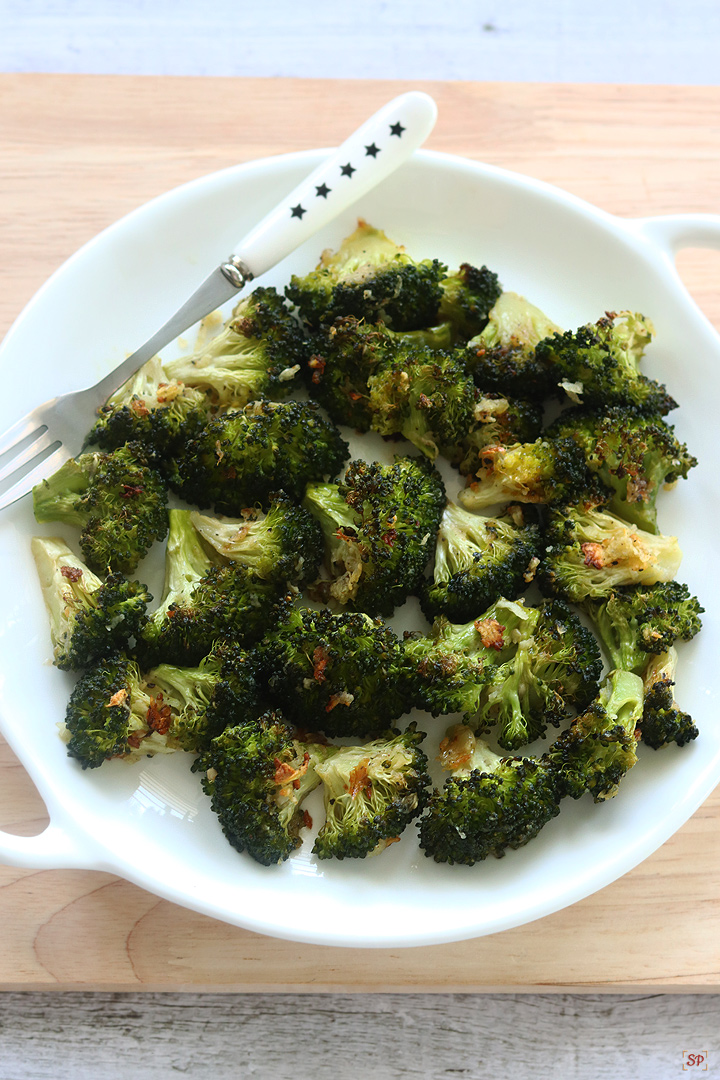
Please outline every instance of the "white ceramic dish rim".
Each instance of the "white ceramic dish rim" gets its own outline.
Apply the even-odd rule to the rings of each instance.
[[[143,867],[99,842],[87,825],[67,812],[61,790],[36,758],[29,754],[11,718],[1,715],[0,728],[32,778],[46,804],[52,823],[38,837],[20,837],[0,832],[0,860],[13,865],[43,869],[82,868],[112,871],[160,896],[221,919],[261,932],[296,940],[335,945],[382,947],[434,944],[491,933],[525,923],[572,904],[621,876],[652,853],[688,819],[714,788],[720,777],[720,754],[716,754],[676,802],[672,818],[658,820],[608,865],[582,874],[561,891],[550,889],[533,904],[509,905],[506,911],[484,920],[473,913],[449,926],[404,934],[397,919],[388,933],[378,926],[372,931],[353,932],[328,926],[307,930],[259,910],[252,913],[229,912],[209,897],[200,898],[178,884],[159,879],[152,867]],[[540,198],[593,223],[650,263],[676,295],[711,349],[718,351],[717,335],[684,289],[674,265],[674,252],[684,246],[720,246],[720,216],[688,214],[629,220],[618,219],[550,185],[493,167],[444,154],[422,151],[414,157],[421,167],[455,170],[477,180],[487,179]],[[327,151],[319,150],[259,160],[196,180],[140,207],[85,245],[46,282],[16,321],[0,350],[0,359],[11,353],[18,335],[46,301],[59,279],[97,247],[112,242],[116,233],[154,213],[158,206],[165,208],[222,177],[262,175],[269,170],[304,167],[309,171]]]

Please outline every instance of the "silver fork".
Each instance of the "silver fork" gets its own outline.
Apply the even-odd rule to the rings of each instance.
[[[12,504],[80,451],[86,435],[96,419],[98,408],[144,364],[183,332],[237,294],[247,283],[264,273],[395,170],[424,142],[434,125],[438,113],[432,97],[413,90],[388,102],[356,131],[244,237],[228,260],[216,267],[182,307],[148,341],[93,387],[56,397],[37,407],[0,436],[0,510]]]

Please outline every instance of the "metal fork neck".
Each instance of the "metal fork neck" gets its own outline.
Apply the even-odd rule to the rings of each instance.
[[[232,255],[228,260],[220,265],[220,270],[226,278],[235,288],[240,289],[246,284],[253,280],[254,276],[242,259],[236,256]]]

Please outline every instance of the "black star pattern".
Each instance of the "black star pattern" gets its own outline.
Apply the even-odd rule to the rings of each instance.
[[[407,129],[398,122],[390,126],[391,135],[401,138],[403,132]]]
[[[350,178],[355,171],[358,171],[349,163],[341,167],[341,174]]]
[[[366,152],[366,156],[370,156],[376,158],[380,151],[380,150],[374,143],[370,145],[365,147]]]
[[[302,219],[302,217],[307,211],[303,208],[301,204],[299,204],[291,209],[291,216],[294,218]]]
[[[316,190],[317,194],[316,197],[320,197],[327,198],[327,196],[331,191],[333,189],[329,189],[324,182],[321,186],[316,186]]]

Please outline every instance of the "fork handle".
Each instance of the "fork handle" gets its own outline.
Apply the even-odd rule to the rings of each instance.
[[[154,336],[91,389],[99,404],[122,385],[143,364],[196,322],[235,296],[244,285],[269,269],[391,173],[423,143],[435,124],[438,110],[433,99],[421,91],[410,91],[390,101],[358,129],[240,241],[230,259],[216,268],[189,299]]]
[[[223,272],[232,277],[234,267],[238,274],[238,285],[267,271],[392,172],[424,142],[434,126],[437,116],[437,106],[431,96],[419,91],[411,91],[401,95],[386,104],[358,129],[237,244],[232,257],[223,267]]]

